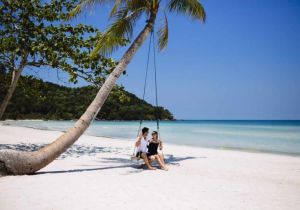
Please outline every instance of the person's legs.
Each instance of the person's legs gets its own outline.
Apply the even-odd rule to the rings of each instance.
[[[159,155],[156,155],[154,156],[161,168],[162,169],[167,170],[167,168],[163,162],[162,161]]]
[[[164,157],[162,153],[158,153],[158,155],[160,159],[163,164],[164,166],[165,164]]]
[[[142,153],[141,156],[143,159],[145,163],[148,168],[148,169],[153,170],[157,169],[153,167],[152,167],[149,162],[148,159],[147,155],[144,153]]]
[[[151,166],[152,164],[152,163],[155,159],[156,158],[152,155],[150,156],[146,156],[148,157],[148,161]]]

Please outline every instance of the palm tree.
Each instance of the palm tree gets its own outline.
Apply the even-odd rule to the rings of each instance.
[[[168,21],[165,12],[176,13],[182,13],[200,21],[204,23],[206,16],[205,11],[201,3],[197,0],[106,0],[82,0],[78,6],[69,15],[74,16],[81,12],[82,9],[91,6],[95,3],[104,4],[109,2],[114,4],[110,16],[112,23],[103,35],[99,40],[95,49],[92,53],[92,56],[98,53],[109,54],[120,47],[120,38],[131,40],[133,35],[134,27],[138,19],[146,16],[146,24],[133,41],[115,68],[101,87],[96,96],[85,112],[75,124],[73,127],[63,134],[52,143],[37,151],[31,152],[20,152],[8,150],[2,150],[0,153],[0,173],[5,174],[30,174],[46,166],[64,152],[83,134],[100,110],[117,80],[121,75],[137,51],[144,42],[153,29],[159,12],[164,15],[164,23],[158,31],[158,44],[160,49],[166,48],[168,40]]]

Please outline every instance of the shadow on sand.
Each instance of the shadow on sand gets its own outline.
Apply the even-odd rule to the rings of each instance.
[[[146,169],[142,161],[133,161],[128,158],[101,158],[98,162],[109,164],[118,164],[117,166],[99,167],[92,168],[78,169],[67,170],[53,171],[44,171],[35,173],[36,175],[41,174],[52,174],[69,173],[80,172],[93,171],[97,171],[113,169],[124,168],[129,168],[138,169],[136,170],[128,172],[131,173],[138,173],[143,171],[143,169]],[[185,157],[175,157],[172,155],[166,155],[165,160],[165,162],[169,165],[175,165],[179,166],[181,161],[199,158],[207,158],[205,157],[193,157],[189,156]],[[156,164],[154,164],[154,166],[159,166]]]
[[[96,162],[107,164],[111,166],[88,168],[74,169],[68,170],[46,171],[36,172],[35,175],[42,174],[50,174],[71,173],[78,172],[97,171],[113,169],[124,168],[141,169],[139,170],[134,170],[128,173],[135,173],[142,172],[146,168],[142,161],[133,161],[129,158],[102,158]],[[123,148],[102,147],[81,145],[72,145],[67,151],[56,159],[63,159],[67,157],[79,157],[83,155],[93,156],[99,153],[120,153],[119,150]],[[44,144],[29,144],[21,143],[19,144],[0,144],[0,149],[10,149],[20,151],[35,151],[46,145]],[[179,166],[181,161],[199,158],[207,158],[205,157],[194,157],[190,156],[182,157],[176,157],[172,155],[167,154],[165,157],[165,161],[168,165],[172,165]],[[159,166],[155,163],[154,161],[154,166]],[[91,166],[89,165],[80,165],[83,166]]]
[[[58,157],[58,159],[63,159],[67,157],[79,157],[83,155],[93,156],[97,154],[98,153],[110,153],[115,151],[117,149],[113,149],[109,147],[85,146],[87,145],[72,145],[68,150]],[[3,149],[10,149],[18,151],[34,151],[38,150],[43,147],[47,145],[45,144],[33,144],[25,143],[21,143],[19,144],[0,144],[0,150]]]

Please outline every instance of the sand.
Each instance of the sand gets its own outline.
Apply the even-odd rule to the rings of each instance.
[[[26,209],[31,210],[56,209],[139,209],[176,209],[257,210],[295,210],[300,209],[300,157],[283,155],[212,149],[166,144],[164,152],[170,171],[157,170],[151,171],[138,168],[140,163],[130,161],[132,150],[133,141],[128,141],[83,135],[74,146],[63,155],[35,175],[13,176],[0,177],[0,210]],[[61,132],[40,130],[35,129],[0,125],[0,148],[15,148],[28,150],[51,142],[62,133]]]

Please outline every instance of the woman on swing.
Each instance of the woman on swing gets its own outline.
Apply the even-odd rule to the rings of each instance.
[[[156,134],[156,138],[154,137],[155,135],[152,135],[152,138],[149,145],[150,145],[152,141],[152,145],[154,146],[150,146],[150,151],[148,151],[148,143],[147,136],[149,132],[149,128],[145,127],[142,130],[142,134],[138,137],[136,142],[135,145],[137,148],[137,152],[136,156],[142,158],[144,161],[148,169],[153,170],[157,169],[153,167],[152,167],[150,163],[154,160],[157,160],[158,163],[162,169],[167,170],[167,169],[164,162],[163,157],[162,155],[158,154],[157,149],[158,149],[159,141],[157,138],[157,131]],[[157,141],[157,147],[154,145]]]
[[[162,141],[158,139],[158,133],[157,131],[153,131],[152,134],[152,138],[149,143],[148,148],[148,157],[150,160],[150,162],[156,159],[159,164],[163,170],[168,170],[165,164],[163,155],[162,153],[158,153],[158,147],[161,151],[163,148]]]

